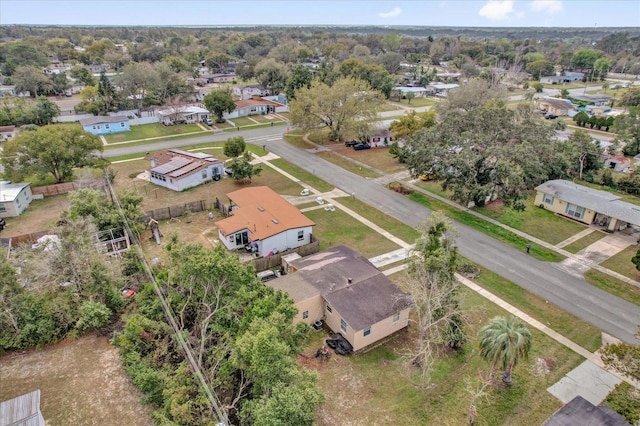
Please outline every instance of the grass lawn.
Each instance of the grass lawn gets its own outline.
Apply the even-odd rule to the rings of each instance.
[[[409,198],[418,203],[423,205],[432,210],[441,212],[447,216],[468,226],[470,226],[488,235],[514,247],[522,250],[530,241],[500,227],[461,210],[450,206],[440,201],[418,193],[412,193]],[[545,249],[536,245],[532,245],[530,254],[540,260],[554,262],[562,261],[564,257],[550,250]]]
[[[333,212],[329,212],[321,209],[306,212],[305,215],[315,222],[314,235],[317,235],[320,241],[320,250],[324,250],[330,248],[340,245],[346,245],[368,258],[380,255],[400,248],[399,246],[379,234],[339,209],[337,209]]]
[[[285,141],[294,146],[303,149],[311,149],[315,147],[303,140],[303,131],[297,130],[287,133],[284,137]]]
[[[332,190],[335,187],[314,175],[282,159],[270,160],[270,163],[294,176],[303,182],[321,192],[327,192]]]
[[[613,256],[602,262],[601,266],[617,272],[631,279],[636,280],[640,280],[640,274],[631,260],[638,251],[638,246],[632,245]]]
[[[124,142],[148,138],[177,136],[188,133],[193,133],[197,132],[202,133],[206,133],[197,124],[186,124],[171,126],[165,126],[159,123],[152,123],[150,124],[131,126],[129,132],[116,133],[108,135],[104,135],[108,144],[119,142]]]
[[[475,208],[479,213],[492,218],[504,224],[538,238],[551,244],[556,244],[584,230],[586,226],[561,217],[548,210],[540,208],[534,205],[534,198],[530,196],[526,203],[526,207],[525,211],[519,212],[501,204],[493,203],[485,207]]]
[[[231,120],[236,126],[240,126],[241,127],[245,126],[258,124],[260,122],[257,122],[248,117],[239,117]]]
[[[367,178],[376,178],[382,176],[374,171],[366,167],[363,167],[353,162],[339,156],[331,152],[325,152],[317,152],[316,155],[342,168],[360,176]],[[363,153],[364,151],[358,151]]]
[[[617,279],[592,268],[584,274],[585,280],[590,284],[629,302],[640,306],[640,288],[637,287]]]
[[[351,148],[343,147],[335,149],[335,151],[341,154],[357,160],[370,166],[389,174],[395,173],[406,170],[405,166],[399,162],[389,154],[389,149],[384,147],[378,148],[373,148],[368,150],[356,151]]]
[[[601,239],[605,237],[607,234],[601,231],[597,230],[580,239],[575,241],[568,245],[562,248],[565,250],[575,254],[576,253],[592,244]]]
[[[320,384],[327,399],[316,415],[316,422],[321,425],[345,424],[344,419],[349,419],[349,424],[458,425],[467,424],[469,402],[468,383],[488,368],[488,364],[478,356],[478,329],[493,316],[507,314],[502,309],[464,288],[461,292],[463,306],[467,311],[465,318],[470,339],[466,350],[459,354],[445,353],[435,365],[432,383],[426,387],[415,386],[412,382],[413,371],[403,356],[405,350],[413,344],[414,332],[412,328],[380,346],[365,353],[342,357],[333,354],[330,361],[314,365],[320,376]],[[489,388],[489,396],[478,403],[478,425],[529,425],[540,424],[563,404],[545,390],[581,362],[582,358],[541,333],[532,329],[533,343],[529,358],[514,369],[514,383],[507,388],[497,379]],[[305,353],[312,353],[321,345],[324,332],[312,334]]]
[[[393,111],[400,109],[401,108],[396,105],[395,105],[391,102],[387,101],[387,102],[381,105],[380,106],[380,112]]]
[[[417,230],[378,210],[356,199],[353,199],[349,197],[343,197],[338,199],[339,202],[387,231],[397,237],[410,244],[413,244],[420,235],[420,234]]]
[[[437,104],[437,101],[430,97],[417,97],[410,100],[406,99],[395,100],[388,102],[392,105],[394,104],[403,106],[404,107],[416,108],[428,106],[433,106]],[[401,108],[395,108],[400,109]]]

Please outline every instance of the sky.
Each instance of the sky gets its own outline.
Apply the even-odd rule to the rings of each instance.
[[[195,25],[199,26],[240,25],[410,25],[437,26],[488,27],[640,27],[640,0],[425,0],[403,1],[367,0],[354,1],[292,0],[287,1],[271,0],[244,1],[240,0],[195,1],[149,0],[77,0],[69,1],[47,0],[0,0],[0,24],[109,25],[128,26],[132,25],[163,26]]]

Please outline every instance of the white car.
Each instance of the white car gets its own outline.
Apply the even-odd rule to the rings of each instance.
[[[205,124],[206,124],[210,126],[214,125],[213,124],[213,120],[212,122],[211,118],[207,118],[204,120]]]

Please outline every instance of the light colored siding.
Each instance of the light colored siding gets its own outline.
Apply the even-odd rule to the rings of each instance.
[[[318,294],[307,299],[296,303],[296,307],[298,308],[298,313],[292,321],[296,322],[302,321],[310,325],[314,322],[323,318],[325,306],[322,297]],[[308,311],[309,315],[307,319],[303,319],[303,312]]]
[[[406,308],[399,312],[399,319],[395,323],[392,316],[371,325],[371,333],[367,336],[363,335],[365,329],[351,332],[352,338],[345,336],[353,346],[355,352],[382,339],[408,326],[410,308]]]

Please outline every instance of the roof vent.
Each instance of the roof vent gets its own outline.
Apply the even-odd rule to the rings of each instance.
[[[275,224],[277,224],[280,222],[278,220],[274,218],[273,220],[272,218],[272,222]]]
[[[347,280],[348,284],[352,284],[352,279],[353,281],[352,277],[348,277]]]
[[[258,207],[258,209],[260,212],[264,212],[266,210],[262,207]]]

